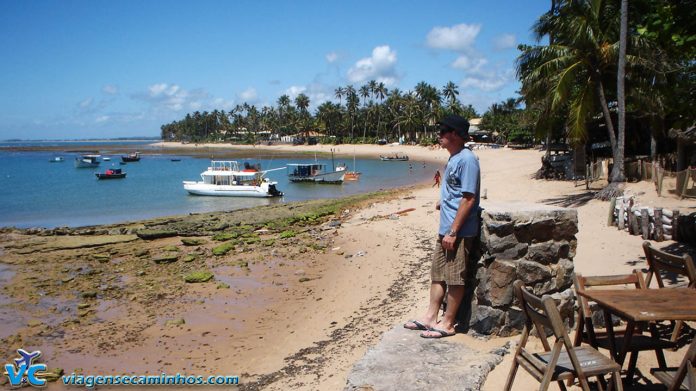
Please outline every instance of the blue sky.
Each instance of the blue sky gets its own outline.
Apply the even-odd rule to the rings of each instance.
[[[3,0],[0,5],[0,139],[16,138],[31,139],[94,138],[159,135],[160,125],[182,118],[187,112],[231,108],[246,101],[257,106],[274,105],[279,95],[305,93],[314,107],[326,100],[335,100],[334,88],[351,84],[358,87],[373,79],[408,92],[421,80],[440,88],[450,80],[460,86],[460,100],[482,112],[492,103],[514,96],[519,86],[513,73],[518,43],[533,43],[531,25],[550,6],[548,1],[342,1],[177,1],[127,0],[109,1]]]

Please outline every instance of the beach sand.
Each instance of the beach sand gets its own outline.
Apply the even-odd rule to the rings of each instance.
[[[117,301],[101,304],[103,312],[126,330],[137,330],[138,340],[129,339],[118,330],[100,330],[94,324],[81,333],[83,340],[45,340],[45,344],[57,346],[46,356],[58,358],[64,369],[83,368],[85,374],[140,373],[237,374],[244,389],[338,390],[343,388],[352,365],[389,329],[421,314],[427,305],[430,247],[439,222],[434,207],[439,191],[426,185],[403,191],[391,200],[373,202],[358,210],[349,211],[339,229],[325,231],[321,239],[331,246],[322,251],[294,252],[291,260],[281,262],[265,259],[249,266],[250,274],[230,272],[232,289],[220,290],[210,284],[187,288],[181,300],[163,302],[166,308],[155,321],[144,315],[131,319],[118,317],[128,308],[137,307],[138,301]],[[482,169],[482,189],[488,197],[481,203],[504,201],[540,202],[577,208],[579,218],[578,249],[574,260],[576,270],[587,275],[624,273],[645,265],[640,238],[607,226],[608,203],[590,199],[582,183],[530,179],[539,167],[542,151],[501,149],[477,149]],[[269,153],[326,152],[377,158],[381,153],[402,152],[409,155],[412,161],[431,161],[446,164],[447,151],[416,146],[378,146],[374,145],[300,146],[269,146],[237,146],[233,148],[261,149]],[[627,190],[637,195],[640,204],[682,209],[683,213],[696,210],[696,202],[656,196],[652,183],[627,183]],[[448,340],[486,351],[519,337],[482,339],[459,334]],[[510,363],[510,355],[488,377],[484,390],[502,389]],[[230,146],[164,143],[164,148],[186,150],[226,148]],[[519,370],[514,389],[529,389],[537,386],[532,378]],[[640,356],[639,365],[645,375],[654,363],[652,355],[645,353]],[[165,327],[164,320],[186,318],[186,325]],[[679,352],[668,352],[668,364],[676,364],[681,357]],[[158,246],[177,244],[176,238],[158,240]],[[118,343],[109,345],[108,333],[113,333]],[[144,324],[142,329],[124,327],[129,324]],[[78,336],[78,328],[67,335]],[[393,215],[413,207],[411,212]],[[595,183],[594,190],[601,188],[602,183]],[[252,281],[260,281],[262,286],[255,286]]]

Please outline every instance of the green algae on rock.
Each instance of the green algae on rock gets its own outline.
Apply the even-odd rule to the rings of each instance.
[[[226,242],[220,245],[213,248],[212,251],[213,255],[220,256],[227,254],[227,253],[233,249],[234,249],[235,243],[232,241],[228,242]]]
[[[181,241],[183,245],[188,246],[197,246],[205,244],[207,242],[203,239],[195,238],[182,238]]]
[[[206,282],[214,278],[214,274],[208,271],[200,270],[199,271],[195,271],[188,274],[184,276],[185,282],[190,283],[201,283]]]

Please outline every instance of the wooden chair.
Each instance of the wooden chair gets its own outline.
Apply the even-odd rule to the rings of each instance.
[[[618,391],[622,391],[622,385],[620,375],[620,366],[590,346],[574,347],[566,331],[555,302],[550,296],[538,297],[527,291],[520,280],[514,282],[515,293],[526,318],[524,327],[520,341],[513,358],[513,363],[504,390],[509,391],[512,386],[518,367],[521,366],[540,382],[539,390],[547,390],[551,381],[558,382],[560,389],[567,390],[562,381],[575,378],[579,379],[582,390],[589,391],[588,377],[596,376],[604,383],[603,376],[611,373],[613,384]],[[534,353],[527,351],[525,347],[530,333],[533,328],[537,331],[546,352]],[[552,349],[547,339],[546,329],[551,330],[555,338],[555,342]]]
[[[646,278],[646,286],[649,287],[653,276],[655,277],[659,288],[665,288],[662,273],[667,272],[685,276],[688,280],[688,287],[696,289],[696,268],[691,257],[686,254],[679,256],[667,253],[651,246],[650,242],[644,241],[643,247],[648,265],[648,272]],[[678,340],[681,329],[683,325],[683,321],[678,321],[673,323],[675,324],[670,341],[675,342]]]
[[[666,368],[668,369],[655,368],[651,369],[651,373],[662,383],[667,386],[669,391],[675,391],[681,389],[696,391],[696,374],[694,371],[694,366],[696,366],[696,339],[694,339],[688,348],[687,352],[678,368]]]
[[[595,331],[592,318],[592,312],[587,298],[578,294],[578,314],[577,329],[574,341],[574,346],[579,346],[584,342],[595,348],[603,348],[609,350],[614,357],[617,348],[623,345],[623,334],[626,330],[615,330],[618,335],[615,339],[616,346],[612,346],[606,331],[601,332]],[[658,333],[654,324],[641,325],[631,337],[631,354],[627,370],[627,378],[632,380],[635,370],[639,351],[655,351],[659,367],[666,368],[666,364],[664,356],[663,349],[675,346],[669,341],[658,338]],[[619,275],[586,277],[579,273],[576,273],[574,281],[576,292],[582,292],[591,287],[601,287],[625,285],[632,285],[637,289],[646,289],[646,284],[642,273],[638,270],[634,270],[631,274]],[[646,325],[650,328],[652,335],[643,334],[643,329]],[[606,323],[612,319],[605,319]]]

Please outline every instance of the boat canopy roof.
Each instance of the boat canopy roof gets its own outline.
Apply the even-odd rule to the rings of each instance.
[[[286,164],[286,166],[290,166],[305,167],[313,166],[318,167],[323,167],[327,164],[317,163],[309,163],[305,164]]]

